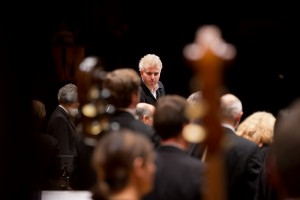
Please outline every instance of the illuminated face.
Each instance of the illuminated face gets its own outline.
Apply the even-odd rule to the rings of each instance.
[[[157,84],[159,80],[160,76],[160,68],[157,66],[146,67],[143,71],[140,71],[141,76],[145,84],[150,88],[155,88],[155,87]]]

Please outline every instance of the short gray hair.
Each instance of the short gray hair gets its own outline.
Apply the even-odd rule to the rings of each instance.
[[[162,67],[162,62],[160,58],[160,57],[156,56],[158,55],[152,54],[148,54],[144,56],[140,59],[139,64],[139,71],[143,71],[145,69],[149,67],[156,66],[158,66],[160,69],[161,70],[163,66]]]
[[[239,98],[232,94],[226,94],[221,97],[220,105],[221,113],[221,118],[223,119],[227,119],[231,120],[235,118],[238,114],[242,112],[243,110],[242,104]]]
[[[187,101],[192,105],[198,104],[203,101],[202,93],[201,91],[197,91],[193,93],[188,96]]]
[[[151,104],[146,103],[142,102],[141,102],[137,104],[136,109],[136,114],[140,120],[141,118],[142,120],[143,116],[147,115],[145,116],[149,116],[153,117],[151,111],[152,106],[154,110],[156,108]]]
[[[77,103],[78,101],[78,97],[77,86],[75,84],[69,83],[71,84],[67,84],[59,89],[58,96],[58,102],[61,103],[65,104],[68,103]]]

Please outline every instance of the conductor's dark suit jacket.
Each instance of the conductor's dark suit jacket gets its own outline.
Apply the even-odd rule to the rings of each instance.
[[[224,131],[226,142],[228,147],[225,151],[225,162],[227,177],[227,182],[228,200],[253,200],[258,188],[258,176],[260,172],[263,161],[262,159],[262,155],[257,144],[249,140],[245,139],[237,135],[231,128],[224,127]]]
[[[59,106],[57,106],[53,113],[51,115],[48,122],[47,133],[48,134],[54,137],[57,141],[58,142],[59,154],[61,156],[61,160],[64,167],[68,168],[67,170],[68,172],[72,171],[73,167],[73,160],[76,155],[77,155],[76,142],[76,129],[75,125],[65,110]]]
[[[203,182],[203,173],[204,167],[200,160],[196,158],[191,157],[184,151],[174,146],[165,146],[161,145],[157,150],[157,154],[156,161],[157,169],[155,178],[154,187],[153,191],[149,194],[145,196],[143,200],[200,200],[202,191],[201,190]]]
[[[156,92],[156,99],[148,88],[142,80],[141,86],[140,101],[141,102],[143,102],[154,105],[156,102],[158,98],[165,95],[165,90],[164,85],[159,80],[158,85],[159,86]]]

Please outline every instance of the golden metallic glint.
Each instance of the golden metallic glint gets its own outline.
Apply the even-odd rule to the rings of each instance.
[[[99,122],[95,121],[90,125],[89,132],[90,133],[93,135],[97,135],[101,133],[103,129],[102,128],[101,124]]]
[[[86,117],[91,117],[91,118],[96,116],[97,114],[97,110],[95,106],[96,105],[89,103],[91,104],[86,104],[82,107],[82,111],[83,115],[88,116]]]
[[[186,125],[183,130],[183,135],[184,139],[188,141],[189,142],[194,143],[198,143],[203,141],[206,137],[206,133],[205,129],[201,126],[200,125],[191,123],[191,124]]]
[[[199,103],[191,105],[188,106],[185,112],[186,112],[186,116],[192,121],[199,119],[201,119],[205,114],[207,110],[207,107],[203,104],[205,103]]]
[[[96,86],[92,87],[89,91],[89,98],[92,99],[98,99],[100,97],[100,93],[97,87]]]

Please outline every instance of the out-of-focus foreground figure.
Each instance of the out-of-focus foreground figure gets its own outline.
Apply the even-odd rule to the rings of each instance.
[[[204,176],[205,167],[203,163],[201,163],[200,159],[194,158],[187,154],[187,150],[190,142],[186,140],[183,133],[184,129],[189,123],[189,119],[186,114],[186,110],[189,104],[184,97],[177,95],[166,95],[157,100],[156,107],[154,114],[154,120],[153,127],[155,128],[156,132],[161,138],[161,145],[156,150],[156,159],[157,171],[155,176],[154,187],[152,192],[145,196],[144,200],[201,200],[203,187],[205,185]]]
[[[129,130],[122,129],[118,131],[108,133],[100,139],[94,151],[92,160],[94,168],[97,174],[98,181],[93,191],[93,199],[96,200],[122,199],[139,200],[146,194],[152,190],[154,174],[155,174],[156,168],[154,161],[155,156],[152,144],[147,137]]]
[[[275,125],[274,134],[274,141],[271,150],[272,162],[270,163],[272,172],[271,174],[271,178],[276,187],[279,191],[283,199],[296,198],[298,199],[300,196],[300,181],[300,153],[299,149],[300,143],[300,101],[299,99],[294,102],[287,108],[281,111],[277,117],[277,121]]]

